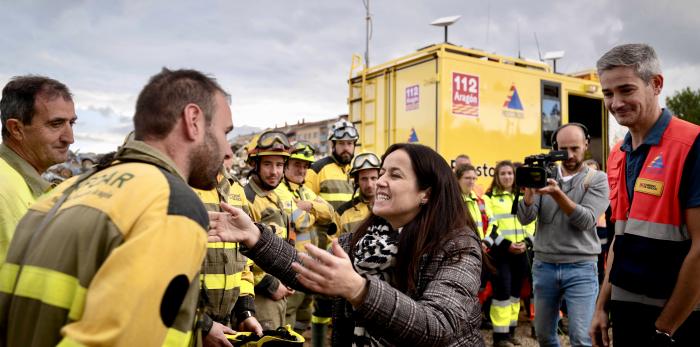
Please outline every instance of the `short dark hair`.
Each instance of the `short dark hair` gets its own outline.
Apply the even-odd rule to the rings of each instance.
[[[5,86],[2,91],[2,97],[0,100],[0,116],[2,127],[2,138],[5,139],[10,135],[6,125],[7,120],[12,119],[20,120],[23,124],[27,125],[31,123],[36,112],[35,107],[36,98],[39,96],[52,100],[57,97],[61,97],[67,101],[72,101],[72,95],[67,86],[56,80],[44,76],[36,75],[26,75],[22,76],[15,76]]]
[[[161,72],[151,78],[138,96],[134,118],[135,140],[152,139],[163,139],[170,133],[186,105],[192,103],[197,105],[202,109],[207,125],[211,122],[215,106],[215,92],[220,92],[228,98],[229,96],[217,82],[214,78],[195,70],[186,69],[174,70],[163,68]]]
[[[473,165],[469,164],[464,164],[459,166],[458,166],[455,171],[455,176],[458,181],[461,178],[465,172],[472,171],[476,171],[475,167]]]

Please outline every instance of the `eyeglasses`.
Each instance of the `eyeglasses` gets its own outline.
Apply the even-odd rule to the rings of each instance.
[[[354,139],[359,137],[358,133],[356,128],[348,126],[346,126],[334,130],[333,134],[333,138],[337,139],[341,139],[347,135],[349,137]]]
[[[270,131],[272,132],[267,132],[261,135],[257,142],[257,147],[260,149],[271,149],[269,148],[287,150],[291,147],[289,141],[287,137],[284,133],[276,131]]]
[[[381,165],[380,159],[375,155],[371,153],[364,153],[357,155],[353,163],[353,169],[355,170],[368,167],[375,168],[379,168]]]

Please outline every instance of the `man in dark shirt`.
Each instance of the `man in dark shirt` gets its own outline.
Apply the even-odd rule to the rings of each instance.
[[[630,129],[620,146],[611,151],[608,168],[613,216],[616,233],[609,255],[608,272],[601,289],[590,331],[594,345],[609,345],[609,314],[612,319],[614,346],[697,346],[700,323],[700,183],[700,127],[673,117],[669,111],[660,107],[658,100],[664,81],[657,56],[652,47],[644,44],[628,44],[615,47],[600,58],[597,65],[607,109],[613,114],[618,123]]]

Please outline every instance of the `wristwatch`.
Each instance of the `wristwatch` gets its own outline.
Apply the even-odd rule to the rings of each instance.
[[[654,346],[661,347],[669,347],[674,345],[675,341],[669,333],[656,329],[655,332],[652,345]]]

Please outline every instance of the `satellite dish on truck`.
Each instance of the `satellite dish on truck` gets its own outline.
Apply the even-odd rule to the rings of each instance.
[[[452,25],[453,24],[461,18],[461,15],[457,15],[455,16],[442,17],[433,21],[433,22],[429,24],[435,26],[440,26],[444,27],[444,42],[448,44],[448,26]]]

